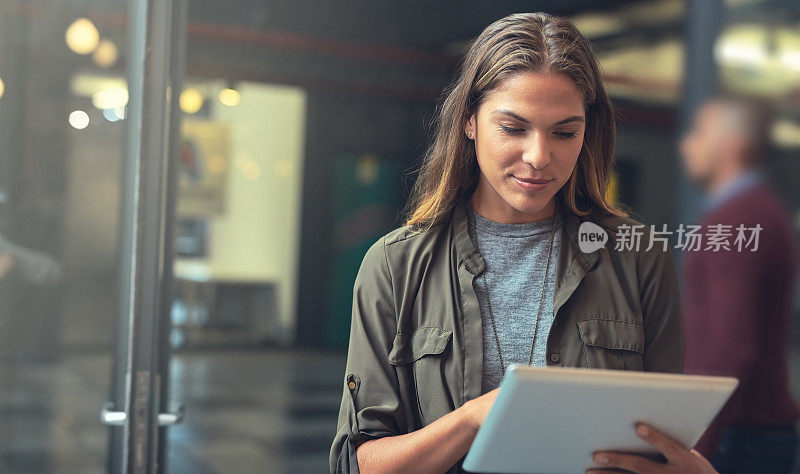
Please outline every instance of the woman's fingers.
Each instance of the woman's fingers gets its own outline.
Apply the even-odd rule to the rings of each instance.
[[[655,429],[648,425],[643,423],[639,423],[636,428],[636,434],[641,438],[656,448],[666,457],[668,461],[674,461],[686,455],[687,450],[677,442]]]
[[[595,454],[593,459],[596,464],[606,467],[620,469],[630,471],[641,474],[656,472],[662,465],[658,464],[643,457],[636,455],[607,452],[599,452]],[[607,472],[602,470],[597,470],[597,472]]]
[[[611,452],[597,452],[594,456],[594,462],[604,468],[625,470],[639,474],[652,474],[670,472],[705,474],[710,474],[718,472],[713,467],[704,457],[694,450],[689,451],[674,440],[652,427],[643,423],[638,423],[636,430],[637,435],[661,452],[667,458],[667,464],[658,463],[637,455]],[[597,468],[592,468],[586,472],[599,473],[618,472]]]

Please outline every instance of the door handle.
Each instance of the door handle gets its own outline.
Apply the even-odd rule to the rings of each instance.
[[[126,412],[115,410],[113,402],[106,402],[103,406],[100,413],[100,419],[103,424],[110,426],[123,426],[127,418]],[[164,427],[175,425],[181,423],[185,417],[185,408],[183,404],[178,404],[175,410],[171,412],[158,414],[158,425]]]

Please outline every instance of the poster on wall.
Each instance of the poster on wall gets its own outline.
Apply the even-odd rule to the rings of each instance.
[[[227,124],[208,121],[198,121],[184,120],[182,124],[182,137],[179,157],[177,213],[182,217],[206,217],[224,214],[227,177],[230,161],[230,130]]]

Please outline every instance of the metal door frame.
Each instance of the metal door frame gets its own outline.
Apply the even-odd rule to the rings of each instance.
[[[180,111],[177,105],[181,89],[185,56],[187,0],[128,0],[128,86],[129,94],[125,159],[123,167],[122,202],[118,253],[119,277],[111,400],[101,411],[101,420],[110,426],[108,469],[114,473],[157,473],[166,471],[166,428],[183,420],[182,408],[172,413],[164,413],[168,404],[170,308],[171,304],[174,214],[176,191],[176,165],[180,139]]]

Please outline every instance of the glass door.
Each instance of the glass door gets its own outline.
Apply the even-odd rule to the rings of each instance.
[[[119,269],[117,309],[111,393],[111,400],[102,407],[101,421],[110,427],[109,468],[111,472],[146,473],[165,472],[166,430],[183,420],[183,407],[169,404],[169,338],[172,295],[173,228],[177,163],[179,149],[180,117],[177,100],[180,96],[185,32],[186,2],[182,0],[132,0],[128,7],[128,91],[127,118],[129,122],[124,159],[118,255]]]
[[[172,257],[174,184],[180,120],[172,93],[180,95],[186,0],[30,1],[0,0],[0,235],[0,472],[164,472],[166,429],[182,420],[181,406],[171,406],[168,397],[168,347]]]
[[[171,92],[180,90],[186,0],[91,0],[0,0],[0,243],[0,472],[162,472],[166,428],[182,420],[181,408],[168,404],[168,336],[171,287],[171,216],[174,200],[171,167],[176,155],[180,122]]]
[[[340,396],[341,353],[287,350],[296,339],[296,314],[305,134],[308,93],[302,86],[247,73],[250,51],[261,49],[260,39],[235,34],[243,25],[220,28],[204,20],[211,4],[195,4],[191,13],[187,0],[0,0],[0,281],[0,472],[246,472],[267,469],[273,472],[317,472],[327,464],[327,452]],[[186,81],[181,81],[187,43],[194,55]],[[187,17],[195,16],[191,38],[185,36]],[[224,61],[240,51],[237,71]],[[300,453],[294,449],[298,437],[308,446]],[[315,386],[310,390],[305,375],[312,373]],[[212,53],[214,68],[204,66]],[[234,3],[233,14],[246,11]]]

